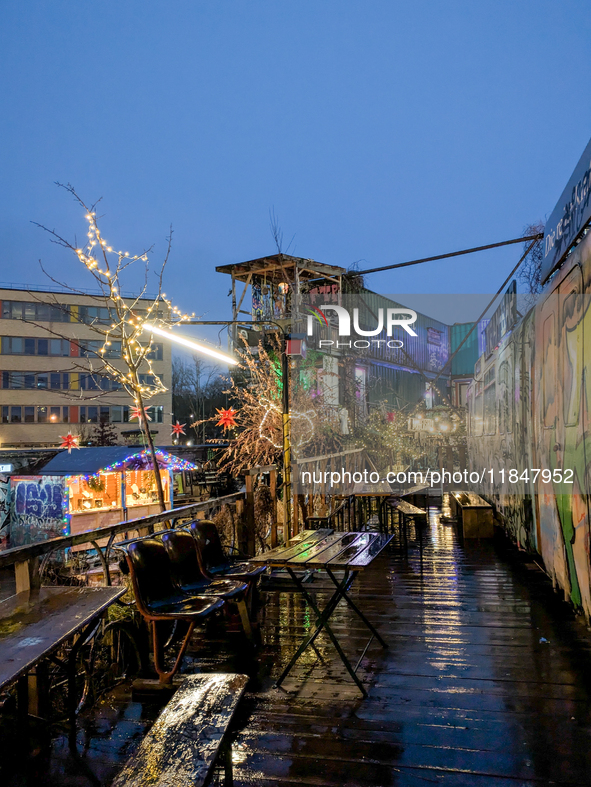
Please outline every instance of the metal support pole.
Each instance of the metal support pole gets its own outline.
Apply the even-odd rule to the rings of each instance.
[[[287,344],[285,333],[283,333],[282,352],[282,410],[283,432],[283,510],[284,532],[284,544],[288,541],[290,537],[291,503],[291,428],[289,408],[289,358],[287,354]]]

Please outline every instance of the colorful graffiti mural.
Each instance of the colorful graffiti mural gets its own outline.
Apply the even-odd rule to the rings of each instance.
[[[65,512],[64,507],[64,498],[66,493],[65,478],[61,476],[46,476],[42,477],[12,477],[11,482],[10,527],[10,546],[14,547],[49,539],[63,534]]]
[[[483,491],[494,503],[512,537],[522,547],[539,553],[552,580],[578,608],[591,618],[591,585],[589,491],[591,451],[591,429],[588,406],[591,399],[591,318],[591,238],[590,234],[572,253],[563,267],[547,285],[538,302],[490,357],[486,358],[469,392],[470,429],[468,437],[470,464],[473,469],[493,468],[497,480],[501,469],[517,468],[518,483],[491,484]],[[536,478],[526,471],[533,468],[548,472],[551,482],[544,483],[541,471]],[[562,470],[573,470],[566,484]],[[487,421],[487,390],[490,416]]]
[[[8,476],[0,473],[0,550],[7,548],[8,542],[10,515],[10,480]]]

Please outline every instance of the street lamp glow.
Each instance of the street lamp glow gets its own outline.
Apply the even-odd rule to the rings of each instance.
[[[208,355],[218,360],[231,365],[238,365],[239,361],[230,355],[214,349],[206,345],[187,339],[172,332],[154,326],[148,323],[144,323],[142,327],[145,331],[153,333],[163,337],[203,354]]]

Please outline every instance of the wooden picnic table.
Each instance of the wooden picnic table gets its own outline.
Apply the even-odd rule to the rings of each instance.
[[[357,507],[357,515],[359,519],[359,523],[366,526],[372,515],[374,500],[379,526],[381,532],[387,532],[387,518],[384,511],[385,502],[393,493],[390,484],[385,481],[381,481],[377,483],[355,483],[352,494],[355,498]]]
[[[326,531],[304,531],[285,545],[254,557],[248,562],[286,569],[297,588],[316,615],[317,625],[313,633],[305,638],[275,684],[280,686],[305,650],[312,645],[323,628],[330,638],[344,665],[363,695],[367,696],[366,690],[356,673],[366,652],[375,637],[385,649],[386,644],[378,632],[348,595],[351,586],[358,573],[367,568],[394,536],[368,532],[336,532]],[[343,598],[371,632],[371,636],[354,668],[349,661],[329,624],[330,618]],[[323,610],[319,609],[314,598],[302,580],[302,569],[317,569],[325,571],[335,586],[335,591]],[[342,572],[342,578],[335,575]]]
[[[97,620],[114,601],[125,593],[125,588],[107,587],[71,587],[51,586],[19,593],[0,602],[0,690],[20,680],[19,687],[19,703],[25,703],[27,692],[25,676],[43,660],[54,653],[62,644],[78,635],[76,642],[65,665],[71,689],[75,680],[76,656],[79,649],[92,632]],[[72,721],[75,713],[74,696],[70,704],[70,717]]]
[[[398,492],[397,496],[408,501],[417,507],[425,509],[428,508],[429,494],[430,487],[427,483],[422,485],[417,485]]]

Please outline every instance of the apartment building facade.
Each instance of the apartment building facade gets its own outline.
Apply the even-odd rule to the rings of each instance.
[[[101,372],[100,350],[104,342],[93,326],[102,327],[111,321],[104,297],[97,295],[43,290],[0,287],[0,447],[51,447],[61,445],[61,436],[68,433],[91,439],[100,421],[113,425],[122,442],[140,443],[138,421],[132,419],[134,403],[120,385]],[[150,427],[156,444],[162,445],[170,443],[172,416],[172,397],[169,390],[148,400],[147,411],[151,419]],[[152,372],[170,389],[172,372],[171,347],[167,342],[157,342],[151,354]],[[112,341],[106,357],[118,368],[124,369],[120,342]],[[150,374],[140,376],[140,383],[151,383]],[[143,301],[139,301],[135,311],[141,314]],[[153,301],[145,300],[145,310]]]

